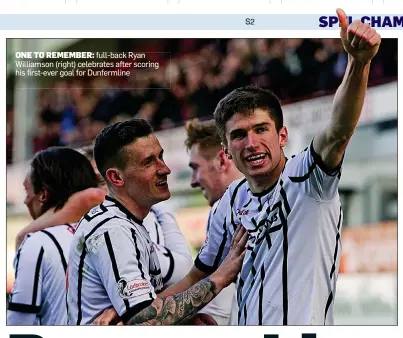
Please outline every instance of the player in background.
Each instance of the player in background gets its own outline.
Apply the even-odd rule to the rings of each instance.
[[[196,119],[186,122],[185,128],[187,135],[185,146],[189,153],[189,165],[192,170],[191,184],[192,188],[200,188],[210,207],[209,220],[212,216],[212,214],[217,207],[218,201],[232,182],[242,177],[242,175],[231,160],[227,156],[222,149],[220,136],[216,127],[214,120],[201,122]],[[233,283],[226,288],[209,304],[201,312],[212,315],[219,325],[235,324],[237,316],[237,305],[235,295],[236,284]],[[197,265],[201,264],[207,270],[214,271],[214,262],[210,260],[209,265],[206,265],[197,257],[193,271],[194,274],[198,274],[200,270]]]
[[[77,229],[70,251],[70,265],[68,273],[68,324],[73,325],[81,325],[91,323],[105,308],[114,307],[125,324],[134,325],[152,325],[156,324],[169,325],[187,322],[225,287],[230,284],[238,273],[243,259],[247,235],[243,228],[239,228],[238,233],[233,242],[227,258],[212,276],[201,281],[186,291],[169,297],[160,297],[155,294],[163,288],[161,271],[154,247],[142,223],[153,205],[170,197],[167,180],[170,171],[163,161],[163,151],[149,124],[143,120],[134,119],[106,127],[97,137],[94,149],[95,158],[98,169],[107,182],[109,193],[104,202],[84,216]]]
[[[69,246],[73,237],[74,225],[64,224],[33,233],[27,234],[23,242],[19,247],[14,263],[15,273],[15,281],[13,289],[10,295],[7,316],[7,325],[65,325],[67,320],[65,282]],[[66,148],[50,148],[36,154],[31,163],[23,184],[26,192],[25,203],[34,221],[44,214],[50,215],[62,209],[67,200],[75,193],[97,186],[96,176],[90,162],[83,155],[72,149]]]
[[[221,248],[215,265],[218,269],[228,250],[234,231],[238,224],[243,224],[248,230],[250,237],[237,291],[239,308],[238,321],[240,325],[315,325],[334,324],[333,308],[340,257],[340,236],[342,217],[338,187],[344,153],[360,117],[366,91],[371,60],[377,53],[381,40],[379,34],[367,24],[356,21],[349,25],[345,13],[338,8],[337,12],[341,28],[340,35],[345,50],[348,54],[348,63],[344,78],[335,95],[331,117],[328,126],[315,136],[311,144],[301,153],[287,160],[283,151],[288,139],[288,132],[283,123],[280,101],[269,91],[254,87],[236,89],[220,101],[214,114],[226,152],[246,178],[233,182],[220,201],[209,222],[208,240],[198,257],[205,264],[217,256],[217,247]],[[163,296],[184,290],[211,273],[200,264],[197,272],[194,267],[184,280],[164,291]]]

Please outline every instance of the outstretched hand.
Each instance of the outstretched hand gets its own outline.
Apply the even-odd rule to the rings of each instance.
[[[345,51],[358,61],[364,63],[368,63],[377,53],[382,39],[375,29],[371,28],[369,24],[363,23],[359,20],[355,20],[349,26],[347,17],[345,13],[341,8],[336,10],[340,25],[340,35]]]

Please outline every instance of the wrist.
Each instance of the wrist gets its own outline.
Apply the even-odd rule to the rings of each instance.
[[[208,277],[215,286],[215,293],[218,294],[225,286],[226,288],[225,279],[223,275],[218,271],[217,271]]]
[[[362,69],[369,68],[371,63],[371,60],[367,61],[360,60],[360,59],[349,54],[348,55],[348,62],[350,66],[358,69]]]

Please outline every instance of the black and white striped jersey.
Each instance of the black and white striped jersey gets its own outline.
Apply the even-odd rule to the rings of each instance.
[[[66,300],[66,271],[68,258],[68,254],[74,231],[74,225],[61,225],[48,228],[38,232],[28,234],[19,248],[14,261],[15,277],[14,287],[10,296],[7,315],[7,325],[66,325],[67,321]]]
[[[156,205],[151,208],[150,213],[143,219],[143,224],[150,236],[151,241],[154,243],[155,248],[160,265],[164,288],[176,283],[183,279],[190,270],[193,264],[192,257],[187,243],[178,225],[174,216],[161,205]]]
[[[117,201],[107,196],[104,202],[92,209],[83,217],[78,226],[71,246],[69,256],[67,300],[69,325],[88,325],[107,308],[114,307],[124,322],[152,303],[156,297],[156,293],[161,290],[163,286],[160,266],[156,252],[148,233],[140,221],[121,204]]]
[[[251,193],[246,179],[237,180],[227,190],[210,220],[207,240],[197,257],[197,268],[211,273],[218,267],[228,252],[233,233],[238,225],[242,224],[249,232],[247,251],[238,284],[237,296],[239,308],[238,319],[240,325],[333,325],[333,306],[340,261],[342,212],[338,190],[338,185],[341,173],[341,166],[331,173],[326,173],[322,162],[312,146],[288,160],[276,184],[270,190],[257,195]]]

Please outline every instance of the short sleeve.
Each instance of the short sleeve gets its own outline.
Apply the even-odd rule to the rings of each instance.
[[[230,206],[229,189],[226,192],[223,196],[213,207],[210,211],[208,221],[206,237],[205,241],[197,256],[194,264],[199,270],[210,274],[216,270],[229,252],[231,242],[234,229],[232,228],[230,216],[231,212]]]
[[[326,170],[323,162],[319,155],[315,151],[313,147],[313,142],[311,142],[310,146],[301,153],[290,160],[289,171],[289,180],[299,186],[306,195],[318,201],[325,200],[331,200],[337,195],[342,169],[343,159],[335,169],[330,172]]]
[[[91,254],[91,258],[112,303],[119,316],[125,321],[152,303],[156,296],[149,273],[149,262],[147,254],[147,247],[135,229],[121,226],[111,229],[94,239],[90,246],[97,249]]]
[[[44,250],[41,241],[35,240],[36,235],[27,235],[24,241],[21,245],[14,260],[15,278],[14,286],[9,299],[8,310],[11,311],[15,311],[14,316],[10,313],[8,314],[9,325],[13,325],[13,317],[18,315],[18,312],[25,313],[37,314],[41,311],[42,297],[42,282],[43,272]],[[29,318],[33,318],[31,315]]]

